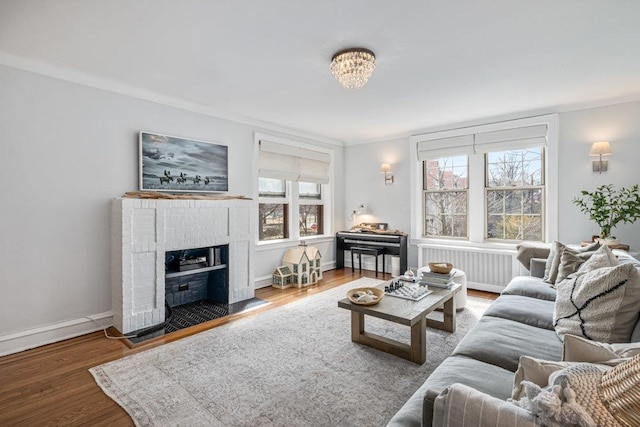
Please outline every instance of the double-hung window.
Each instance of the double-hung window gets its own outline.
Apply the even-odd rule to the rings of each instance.
[[[288,224],[290,201],[287,192],[287,181],[267,178],[259,178],[259,223],[258,232],[260,241],[279,239],[285,239],[289,237]]]
[[[521,240],[527,240],[540,241],[544,240],[543,225],[544,177],[544,148],[541,146],[524,149],[485,153],[485,176],[486,234],[486,239]]]
[[[329,206],[331,156],[329,151],[279,138],[256,134],[258,145],[258,182],[259,212],[258,241],[282,240],[323,235],[329,228],[327,210]]]
[[[317,183],[298,182],[299,224],[299,232],[301,237],[307,236],[322,235],[324,230],[324,222],[323,217],[324,209],[322,197],[322,185]]]
[[[468,221],[468,156],[458,156],[424,160],[423,166],[424,236],[464,238],[468,237],[467,231]]]
[[[539,118],[523,119],[511,123],[507,122],[476,126],[431,134],[414,136],[410,140],[417,156],[417,176],[413,183],[420,183],[419,190],[414,187],[417,203],[414,212],[420,216],[413,221],[412,236],[417,239],[429,238],[467,240],[471,242],[510,242],[524,240],[547,241],[557,236],[557,228],[549,231],[549,227],[557,227],[557,219],[554,215],[557,189],[549,186],[549,182],[556,183],[555,173],[550,176],[550,165],[557,165],[556,116],[543,116]],[[553,162],[548,158],[550,151],[553,155]]]

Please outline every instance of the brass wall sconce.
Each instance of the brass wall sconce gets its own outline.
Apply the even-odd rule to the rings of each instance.
[[[381,166],[380,173],[384,173],[384,177],[385,185],[389,185],[393,183],[393,175],[391,171],[391,167],[390,164],[382,164]]]
[[[599,160],[594,160],[592,163],[593,172],[597,172],[601,173],[608,170],[608,161],[606,160],[603,161],[602,158],[604,156],[612,155],[612,153],[609,142],[604,141],[602,142],[594,142],[591,147],[589,154],[589,156],[595,156],[599,157]]]

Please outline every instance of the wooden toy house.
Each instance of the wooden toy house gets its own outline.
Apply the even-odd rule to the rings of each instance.
[[[272,286],[281,289],[292,287],[293,275],[289,267],[285,266],[280,266],[275,269],[272,274]]]
[[[312,246],[297,246],[299,247],[287,249],[283,258],[283,263],[285,267],[289,267],[292,273],[292,284],[299,288],[308,286],[316,283],[322,278],[321,265],[321,255],[318,249]]]

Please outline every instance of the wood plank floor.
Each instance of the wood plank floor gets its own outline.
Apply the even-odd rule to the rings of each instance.
[[[0,426],[52,426],[56,425],[133,426],[132,421],[124,410],[102,392],[88,371],[91,367],[173,341],[242,318],[251,316],[346,283],[361,277],[376,277],[372,271],[353,272],[349,269],[326,271],[320,284],[301,289],[292,288],[281,290],[269,287],[257,290],[255,296],[270,302],[254,310],[225,317],[140,344],[131,348],[121,341],[107,339],[101,331],[0,358]],[[469,295],[495,300],[495,294],[469,290]],[[379,278],[392,278],[388,274]],[[116,330],[110,330],[110,334],[115,335]]]

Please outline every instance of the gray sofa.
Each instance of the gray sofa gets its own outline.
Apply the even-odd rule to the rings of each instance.
[[[431,426],[434,413],[434,402],[437,396],[453,383],[460,383],[497,398],[504,400],[511,397],[514,375],[521,355],[548,360],[562,360],[562,343],[554,330],[552,321],[556,291],[541,280],[544,270],[545,259],[531,259],[531,275],[514,278],[485,313],[474,328],[464,337],[452,353],[427,379],[390,421],[389,426]],[[623,252],[615,251],[621,263],[633,263],[640,269],[640,262]],[[638,321],[631,337],[632,342],[640,342],[640,321]]]

